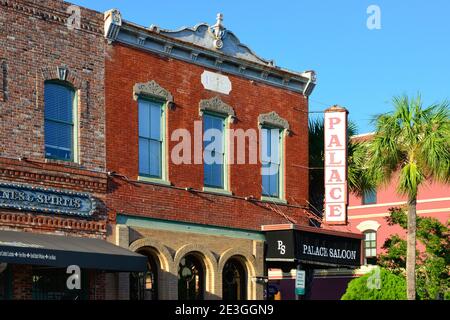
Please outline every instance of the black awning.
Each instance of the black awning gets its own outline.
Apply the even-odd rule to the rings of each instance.
[[[348,232],[340,232],[310,227],[291,225],[274,225],[270,226],[263,226],[263,230],[266,234],[267,249],[266,262],[273,262],[278,265],[283,264],[294,264],[299,262],[313,265],[333,267],[360,267],[362,260],[362,235]]]
[[[4,231],[0,229],[0,262],[30,265],[48,266],[65,268],[72,265],[80,266],[80,268],[93,269],[122,272],[141,272],[146,270],[147,259],[143,256],[100,239],[84,238],[23,232]]]

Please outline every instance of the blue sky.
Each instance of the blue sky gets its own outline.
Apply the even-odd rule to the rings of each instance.
[[[146,26],[154,24],[167,29],[176,29],[183,26],[192,26],[200,22],[215,23],[216,12],[224,13],[224,26],[233,32],[259,55],[267,59],[274,59],[279,66],[298,71],[316,70],[318,78],[317,86],[310,99],[310,111],[320,111],[333,104],[337,104],[347,107],[350,112],[350,119],[356,122],[360,133],[373,130],[370,120],[375,114],[391,110],[391,96],[405,94],[414,95],[420,91],[424,101],[428,104],[450,98],[450,0],[370,0],[323,0],[317,1],[295,0],[260,1],[228,0],[210,0],[182,1],[176,0],[154,1],[130,0],[74,0],[70,2],[100,11],[118,7],[125,19]],[[381,10],[381,30],[369,30],[366,26],[368,5],[377,4]]]

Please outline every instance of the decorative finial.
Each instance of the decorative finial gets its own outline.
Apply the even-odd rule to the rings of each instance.
[[[214,43],[215,48],[220,49],[223,47],[223,37],[225,36],[226,30],[223,25],[223,14],[218,12],[216,20],[216,24],[211,27],[210,30],[214,38],[215,38]]]

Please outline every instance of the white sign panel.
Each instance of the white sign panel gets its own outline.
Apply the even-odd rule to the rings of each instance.
[[[338,107],[332,107],[325,112],[325,118],[324,122],[325,128],[325,175],[325,219],[327,223],[334,224],[345,224],[347,221],[347,119],[348,113],[346,109]]]
[[[232,90],[232,86],[231,82],[227,76],[221,74],[208,71],[204,71],[202,75],[201,76],[201,82],[203,85],[205,89],[224,94],[228,95],[231,91]]]
[[[305,293],[305,284],[306,272],[303,270],[297,270],[295,286],[296,295],[304,295]]]

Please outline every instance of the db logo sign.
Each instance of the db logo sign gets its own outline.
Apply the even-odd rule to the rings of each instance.
[[[286,253],[286,245],[284,245],[283,241],[278,241],[278,250],[282,256],[283,255]]]

